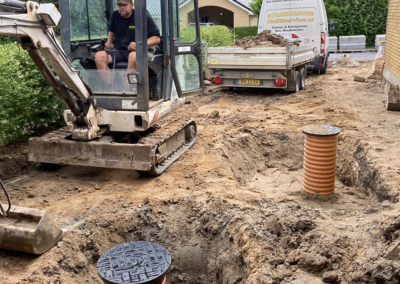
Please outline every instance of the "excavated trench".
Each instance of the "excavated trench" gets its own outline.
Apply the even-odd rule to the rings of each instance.
[[[169,283],[203,284],[248,283],[293,283],[299,279],[306,281],[297,283],[318,283],[327,272],[338,272],[329,279],[341,279],[354,259],[356,241],[345,235],[328,236],[320,230],[313,230],[317,227],[316,218],[326,216],[339,221],[345,210],[331,210],[314,208],[295,202],[308,199],[301,196],[301,184],[304,134],[287,131],[278,132],[265,129],[242,128],[215,144],[214,152],[220,159],[232,176],[237,188],[243,192],[243,197],[228,193],[214,194],[209,190],[194,192],[184,197],[177,197],[161,200],[146,200],[141,204],[134,204],[122,196],[113,201],[105,199],[89,209],[84,216],[78,216],[63,226],[68,232],[57,247],[48,252],[31,276],[21,283],[99,283],[96,274],[96,263],[102,252],[109,248],[124,242],[143,240],[156,242],[168,249],[172,256],[173,261],[167,276]],[[337,169],[337,183],[374,197],[378,201],[394,199],[389,188],[377,169],[366,145],[355,139],[344,135],[339,138]],[[2,252],[1,257],[10,259],[8,265],[18,264],[20,253]],[[370,222],[360,228],[362,232],[377,225]],[[374,273],[361,271],[361,279],[372,277]],[[323,203],[337,202],[335,197],[326,197]],[[329,283],[340,283],[333,280]]]
[[[291,276],[284,264],[295,265],[310,276],[303,278],[313,282],[312,277],[321,277],[322,271],[346,260],[346,253],[342,252],[342,259],[335,259],[333,252],[325,253],[310,253],[303,259],[291,259],[291,252],[301,250],[306,243],[315,243],[316,236],[320,237],[319,232],[312,232],[316,225],[314,220],[320,211],[288,202],[283,205],[268,198],[275,195],[269,191],[268,187],[277,187],[286,180],[291,180],[291,195],[299,196],[301,189],[303,146],[304,135],[300,133],[287,132],[269,132],[264,129],[240,129],[236,134],[215,145],[219,155],[230,169],[239,186],[261,194],[259,198],[242,199],[228,194],[217,197],[209,193],[205,196],[199,194],[189,197],[166,200],[159,204],[144,204],[124,223],[132,225],[113,229],[127,241],[144,240],[157,242],[166,247],[171,253],[173,260],[168,276],[168,283],[212,283],[216,284],[233,283],[263,283],[258,280],[268,276],[274,284],[280,281],[294,281],[298,276]],[[370,158],[366,145],[348,136],[344,136],[339,139],[337,167],[337,179],[339,183],[371,195],[378,201],[391,199],[390,192]],[[111,214],[107,221],[101,220],[93,220],[93,225],[108,227],[114,218]],[[271,181],[270,173],[284,172],[287,177]],[[121,210],[130,206],[121,200],[122,205],[109,211],[124,214]],[[346,241],[346,237],[340,237],[334,242],[341,248]],[[334,201],[333,197],[325,197],[327,202]],[[98,255],[94,254],[93,263]],[[352,253],[350,248],[348,254]]]
[[[176,223],[186,224],[187,229],[182,232],[172,232],[179,240],[178,233],[193,237],[185,245],[169,244],[174,261],[169,277],[172,283],[214,283],[256,283],[259,273],[269,274],[276,282],[285,278],[278,273],[274,276],[274,264],[275,269],[284,263],[282,256],[277,256],[275,245],[282,245],[292,249],[301,246],[302,236],[315,228],[313,212],[298,213],[302,210],[292,204],[277,206],[262,198],[249,201],[249,203],[240,205],[230,200],[228,194],[228,198],[210,198],[203,204],[194,205],[189,199],[184,201],[188,203],[187,208],[192,205],[192,212],[182,212],[183,219]],[[234,135],[216,145],[218,153],[230,168],[239,185],[251,189],[258,188],[259,192],[269,192],[266,188],[280,183],[279,177],[273,184],[262,178],[272,172],[283,171],[289,175],[297,172],[297,183],[291,178],[295,191],[301,191],[301,179],[298,172],[302,175],[304,134],[300,133],[287,132],[269,132],[264,129],[250,129],[244,128]],[[379,202],[394,199],[373,161],[367,145],[349,136],[341,136],[339,140],[337,166],[337,183],[342,183],[346,186],[360,190],[366,195],[370,195]],[[318,274],[322,269],[322,264],[313,260],[299,265],[310,274]],[[254,259],[269,265],[253,265]],[[271,209],[268,217],[262,216],[266,208]],[[327,196],[326,201],[330,201],[335,198]],[[282,214],[282,208],[287,212]]]
[[[230,166],[233,173],[239,182],[245,183],[252,179],[253,176],[269,168],[275,168],[290,172],[302,170],[303,164],[304,136],[302,133],[284,132],[269,132],[264,129],[259,130],[243,129],[242,133],[233,138],[228,139],[221,144],[217,145],[219,151],[222,156]],[[350,187],[357,187],[366,194],[374,197],[380,202],[385,200],[396,201],[397,197],[393,193],[381,175],[375,161],[376,160],[370,153],[371,149],[368,144],[348,136],[340,135],[338,145],[337,167],[336,176],[337,180]]]

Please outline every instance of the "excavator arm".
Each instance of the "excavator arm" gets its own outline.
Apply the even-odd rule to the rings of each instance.
[[[72,138],[78,140],[91,140],[98,137],[99,127],[97,121],[95,107],[96,102],[92,99],[90,87],[82,80],[76,68],[72,66],[71,62],[61,47],[53,30],[53,27],[57,26],[61,16],[54,4],[49,3],[41,4],[32,1],[24,2],[12,0],[4,0],[0,2],[0,9],[5,10],[12,11],[12,13],[0,13],[0,35],[7,35],[16,37],[21,45],[28,53],[39,69],[42,74],[52,87],[55,93],[60,99],[64,100],[74,115]],[[49,67],[50,65],[58,76],[55,76]]]

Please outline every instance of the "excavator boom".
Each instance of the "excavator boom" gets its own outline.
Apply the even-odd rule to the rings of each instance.
[[[71,62],[63,50],[57,39],[53,29],[61,18],[60,14],[53,4],[49,3],[41,4],[29,1],[25,3],[13,0],[4,0],[0,7],[4,9],[8,9],[18,11],[18,14],[0,14],[0,34],[17,37],[22,47],[27,50],[30,56],[53,89],[55,93],[60,99],[64,100],[75,116],[77,122],[75,131],[81,140],[90,140],[98,137],[98,133],[99,129],[93,107],[93,103],[90,99],[90,94],[82,79],[80,78],[78,70],[72,66]],[[59,77],[56,77],[47,64],[51,66]]]

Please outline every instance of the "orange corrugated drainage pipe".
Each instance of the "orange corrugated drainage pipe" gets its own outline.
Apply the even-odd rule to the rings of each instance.
[[[97,269],[100,276],[105,284],[167,284],[166,274],[171,264],[171,257],[167,249],[156,243],[144,241],[135,241],[121,244],[114,247],[102,254],[97,263]]]
[[[303,171],[303,190],[308,193],[326,195],[333,194],[335,186],[336,166],[337,146],[338,134],[340,133],[340,129],[336,127],[327,125],[308,125],[302,128],[302,131],[305,135]]]

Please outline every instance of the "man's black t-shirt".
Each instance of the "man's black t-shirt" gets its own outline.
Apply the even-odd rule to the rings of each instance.
[[[114,47],[122,50],[127,49],[130,43],[135,41],[135,18],[134,14],[135,10],[132,10],[132,15],[127,19],[123,18],[118,12],[119,11],[114,11],[111,18],[110,31],[115,34],[114,43]],[[147,24],[148,34],[147,38],[154,36],[160,37],[159,32],[152,20],[147,16]]]

